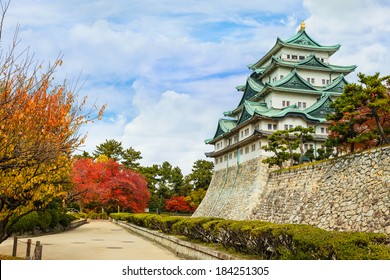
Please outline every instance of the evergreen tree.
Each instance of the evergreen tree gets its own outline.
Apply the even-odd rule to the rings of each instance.
[[[141,152],[135,150],[131,147],[122,151],[121,155],[122,159],[121,163],[126,167],[133,170],[137,170],[140,168],[140,164],[138,161],[142,159]]]
[[[212,178],[213,170],[214,166],[213,162],[212,162],[205,160],[198,160],[193,164],[192,171],[192,172],[187,176],[189,181],[192,183],[194,189],[202,189],[207,190]]]
[[[372,76],[367,76],[361,73],[358,74],[360,84],[353,83],[346,85],[343,94],[330,105],[334,110],[334,113],[327,116],[327,120],[331,121],[329,141],[328,142],[340,147],[349,145],[349,150],[353,152],[356,146],[363,148],[377,145],[390,143],[389,135],[390,131],[390,95],[388,90],[383,83],[389,80],[390,76],[383,77],[379,77],[379,72]]]
[[[100,155],[104,155],[111,159],[118,162],[121,158],[123,151],[122,143],[112,139],[113,140],[106,140],[106,142],[101,144],[97,146],[95,151],[93,152],[93,156],[97,159]]]

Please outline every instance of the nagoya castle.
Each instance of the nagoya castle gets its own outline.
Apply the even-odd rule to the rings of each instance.
[[[220,119],[214,136],[205,142],[214,146],[214,150],[205,155],[214,159],[215,171],[257,158],[274,155],[270,152],[264,151],[261,147],[268,144],[267,136],[278,130],[286,130],[298,126],[315,128],[314,140],[305,144],[305,150],[313,149],[315,155],[317,149],[321,148],[327,138],[328,124],[325,118],[331,111],[328,104],[343,92],[344,85],[348,83],[344,77],[355,70],[356,65],[348,66],[334,65],[330,63],[330,56],[340,49],[340,44],[330,46],[322,45],[317,42],[307,34],[304,23],[302,23],[297,34],[286,40],[277,38],[275,45],[261,58],[256,62],[247,66],[252,72],[244,85],[237,86],[237,90],[242,91],[242,97],[237,107],[224,113],[225,117]]]
[[[356,66],[343,66],[331,64],[330,57],[340,48],[340,44],[328,46],[320,44],[309,36],[303,22],[298,32],[287,40],[277,39],[273,47],[261,58],[249,66],[251,72],[245,84],[236,88],[243,93],[236,108],[224,113],[224,118],[220,119],[214,136],[205,142],[214,146],[214,150],[205,154],[215,160],[215,168],[209,188],[193,217],[217,217],[236,220],[261,220],[279,223],[294,223],[311,224],[325,229],[373,231],[390,233],[390,226],[385,226],[390,207],[389,194],[390,171],[387,167],[390,163],[390,147],[380,148],[359,154],[346,155],[343,157],[301,166],[277,172],[270,172],[268,165],[262,162],[264,158],[273,155],[261,148],[268,144],[267,136],[278,130],[289,129],[298,126],[315,128],[314,140],[306,143],[303,148],[316,150],[322,146],[327,138],[328,126],[326,115],[331,112],[329,104],[343,93],[344,86],[348,83],[344,77],[355,70]]]

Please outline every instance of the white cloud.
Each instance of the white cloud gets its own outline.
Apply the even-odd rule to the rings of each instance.
[[[145,92],[139,91],[134,99],[135,105],[140,111],[139,115],[127,124],[123,138],[123,143],[125,147],[131,147],[142,152],[143,159],[142,163],[145,165],[160,164],[164,161],[169,161],[172,165],[181,167],[183,173],[189,173],[193,162],[204,157],[206,147],[202,140],[210,136],[210,120],[213,120],[214,112],[213,108],[186,94],[169,91],[164,92],[158,100],[144,100]],[[211,121],[212,125],[215,121]]]
[[[380,72],[386,76],[389,72],[388,66],[390,63],[390,37],[388,36],[390,29],[390,3],[387,1],[351,0],[342,1],[334,0],[321,1],[309,0],[304,0],[304,5],[309,11],[311,15],[306,21],[307,29],[320,43],[327,44],[335,44],[340,43],[342,47],[339,52],[332,57],[332,63],[336,64],[349,65],[354,64],[358,66],[356,71],[371,74],[375,72]],[[349,81],[356,81],[356,73],[353,73],[348,76]]]

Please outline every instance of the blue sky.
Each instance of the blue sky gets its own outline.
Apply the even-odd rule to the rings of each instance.
[[[205,158],[203,154],[213,148],[204,144],[204,140],[214,135],[217,123],[223,112],[235,108],[242,97],[235,87],[244,83],[250,73],[246,65],[255,62],[273,46],[277,37],[286,39],[295,34],[301,21],[305,20],[307,33],[320,43],[330,45],[341,43],[342,47],[331,59],[332,64],[348,65],[357,64],[357,70],[346,78],[350,81],[356,81],[357,72],[390,74],[390,2],[383,0],[344,0],[262,1],[230,0],[202,1],[100,0],[66,0],[61,1],[39,0],[13,0],[6,16],[2,46],[8,45],[17,24],[20,24],[19,40],[21,49],[28,46],[38,61],[53,62],[61,52],[64,63],[57,75],[58,79],[80,80],[84,83],[79,95],[88,95],[89,104],[108,104],[103,120],[84,127],[82,133],[88,132],[87,142],[79,149],[92,152],[96,146],[108,139],[120,140],[125,148],[132,147],[142,153],[142,165],[160,164],[165,161],[180,167],[185,174],[190,172],[193,161]]]

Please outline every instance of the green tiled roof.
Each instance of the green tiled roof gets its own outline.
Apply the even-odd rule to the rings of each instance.
[[[348,83],[344,77],[344,76],[345,75],[341,74],[323,89],[323,91],[330,92],[335,92],[342,93],[344,89],[344,86],[348,84]]]
[[[306,33],[305,29],[302,29],[290,38],[284,41],[281,41],[285,44],[290,44],[302,46],[308,46],[323,49],[331,49],[335,51],[336,51],[340,48],[339,44],[331,46],[328,46],[322,45],[318,43],[314,40]]]
[[[333,111],[329,106],[329,104],[333,101],[330,97],[330,93],[328,92],[324,92],[320,98],[311,106],[305,109],[304,112],[312,116],[317,118],[321,118],[325,120],[327,114],[329,114],[333,112]]]
[[[289,73],[286,77],[273,83],[269,83],[270,86],[275,87],[289,88],[298,89],[311,90],[316,91],[318,90],[314,87],[299,75],[298,74],[296,70],[295,69]]]
[[[214,139],[228,132],[237,125],[237,121],[236,120],[224,119],[219,119],[218,126],[215,134],[213,138]],[[208,139],[210,140],[206,140],[206,143],[212,140],[213,139]]]
[[[265,68],[261,68],[261,72],[263,75],[271,71],[278,66],[282,66],[289,68],[301,69],[318,70],[332,72],[338,72],[348,74],[356,69],[356,65],[346,66],[340,66],[336,65],[326,64],[322,62],[316,57],[314,53],[302,60],[298,61],[286,61],[282,59],[272,56],[271,63]],[[257,73],[259,69],[252,69]]]
[[[247,80],[246,87],[245,85],[244,93],[241,100],[239,104],[239,107],[245,100],[249,100],[264,89],[264,84],[260,81],[251,77],[250,76]]]
[[[339,49],[341,45],[337,44],[338,45],[328,46],[322,45],[313,40],[306,32],[305,30],[300,30],[297,34],[286,40],[284,40],[277,38],[276,42],[272,49],[259,60],[255,63],[249,65],[249,68],[255,71],[257,69],[263,67],[263,64],[274,55],[277,51],[283,47],[288,47],[298,49],[303,49],[315,51],[327,51],[330,55],[334,53]]]

